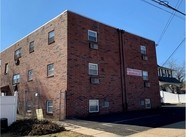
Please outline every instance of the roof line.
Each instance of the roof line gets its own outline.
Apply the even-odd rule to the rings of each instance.
[[[8,47],[1,51],[0,53],[2,53],[3,52],[17,43],[30,35],[38,30],[44,26],[57,18],[62,15],[69,10],[66,10],[64,11],[58,15],[48,21],[42,25],[38,27],[26,35],[15,42]]]
[[[66,12],[70,12],[78,15],[83,17],[97,22],[108,26],[116,29],[120,29],[119,28],[112,26],[97,20],[91,18],[77,13],[69,10],[66,10],[64,11],[50,20],[45,23],[29,33],[12,44],[11,45],[0,52],[1,54],[3,52],[17,43],[27,37],[31,34],[38,30],[42,27],[49,23],[50,22],[54,20],[65,13]],[[124,31],[133,35],[138,36],[140,37],[154,42],[154,41],[148,38],[143,37],[139,35],[129,32],[124,30]]]

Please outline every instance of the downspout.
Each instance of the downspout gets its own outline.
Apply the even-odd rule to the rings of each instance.
[[[124,70],[123,72],[124,68],[123,69],[124,66],[123,61],[124,63],[123,58],[124,60],[123,55],[123,49],[122,51],[123,47],[122,49],[121,38],[121,33],[120,29],[117,29],[118,33],[118,37],[119,47],[119,51],[120,65],[120,72],[121,82],[121,86],[122,100],[122,108],[124,112],[126,108],[125,109],[125,105],[124,101],[125,103],[124,97],[125,99],[124,94],[125,91],[124,90]]]
[[[121,34],[121,42],[122,56],[123,60],[122,58],[123,62],[122,64],[123,66],[123,71],[122,69],[124,76],[123,74],[124,84],[124,88],[123,93],[124,91],[123,95],[124,101],[124,107],[125,109],[123,110],[127,111],[128,109],[127,99],[127,95],[126,90],[127,92],[126,83],[126,72],[125,59],[125,55],[124,51],[125,53],[124,46],[125,44],[123,38],[125,31],[124,30],[120,30]]]

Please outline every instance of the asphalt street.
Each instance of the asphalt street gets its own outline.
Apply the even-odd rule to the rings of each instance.
[[[65,121],[68,123],[90,128],[104,131],[109,132],[120,135],[125,136],[144,131],[153,128],[159,127],[170,124],[185,120],[185,105],[181,104],[183,105],[165,105],[158,109],[152,110],[137,111],[121,113],[106,115],[103,116],[89,117],[85,119],[69,119]]]

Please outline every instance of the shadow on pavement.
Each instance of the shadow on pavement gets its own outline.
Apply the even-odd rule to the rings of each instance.
[[[172,128],[185,129],[185,124],[180,126],[175,126],[169,127],[164,125],[167,125],[178,122],[183,121],[185,121],[185,105],[165,105],[158,109],[150,110],[137,111],[121,113],[113,114],[98,116],[90,116],[86,118],[83,118],[74,120],[70,120],[70,123],[77,124],[81,126],[83,126],[82,124],[88,122],[87,126],[91,128],[91,127],[95,127],[97,126],[93,124],[100,123],[106,123],[109,128],[109,123],[110,124],[115,125],[115,124],[133,126],[142,127],[146,127],[153,128],[160,127],[165,126],[165,127],[163,128]],[[112,128],[113,126],[110,125]],[[90,123],[93,122],[95,123]]]

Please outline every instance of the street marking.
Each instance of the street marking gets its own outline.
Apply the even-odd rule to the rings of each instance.
[[[114,127],[110,124],[112,123],[103,123],[102,125],[110,127]]]
[[[133,130],[135,129],[124,128],[127,130],[132,131],[137,133],[141,131]]]

